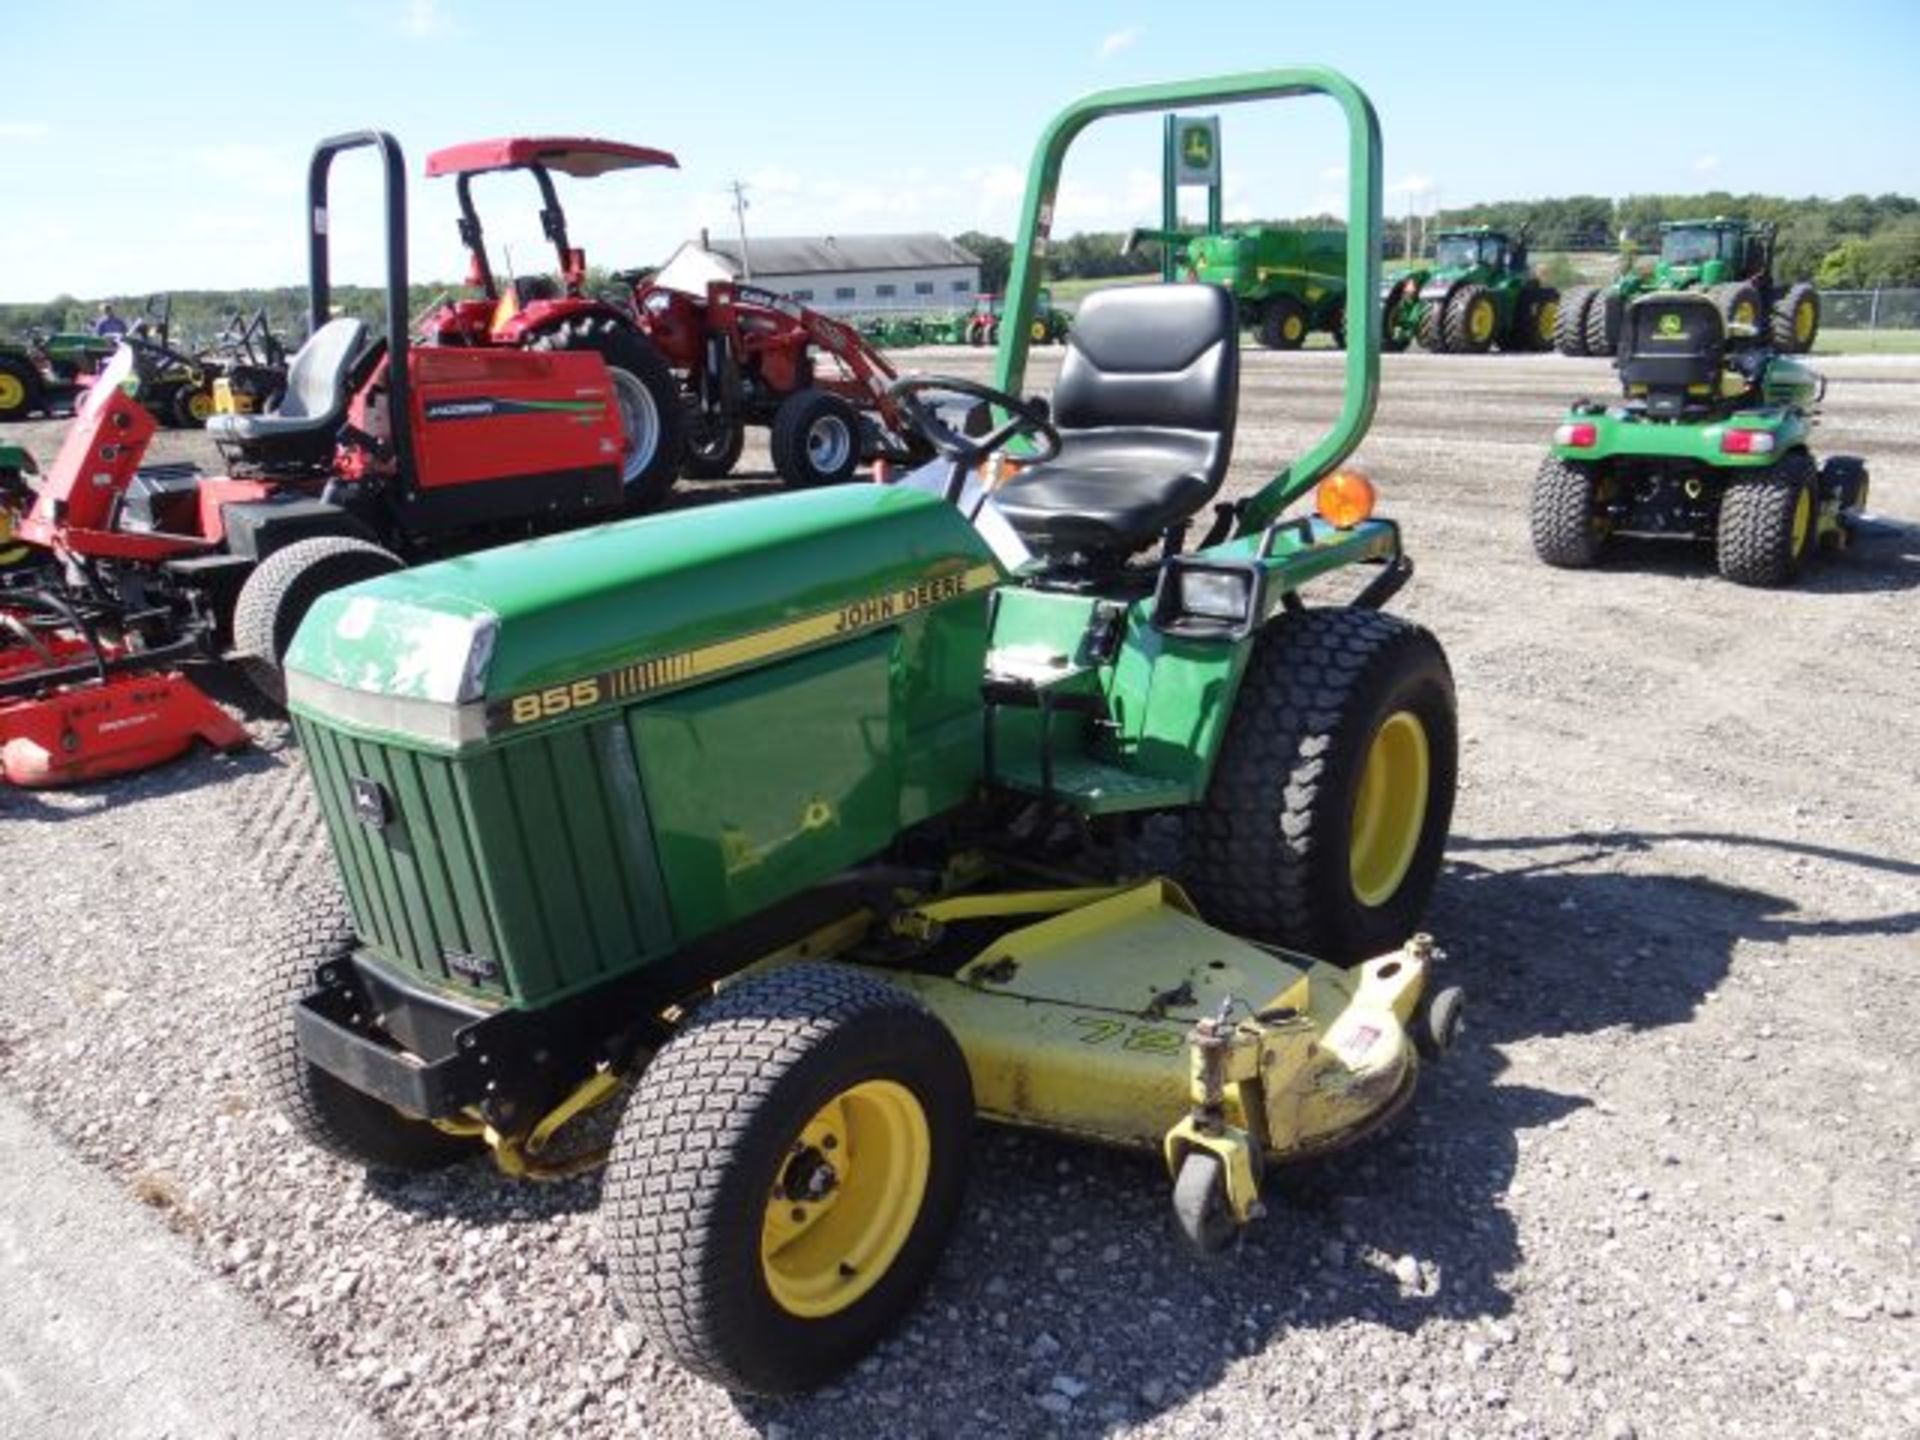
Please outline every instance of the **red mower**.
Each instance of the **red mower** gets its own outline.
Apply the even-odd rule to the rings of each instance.
[[[321,141],[308,168],[311,337],[292,359],[284,398],[264,414],[214,416],[207,429],[229,463],[228,475],[203,475],[196,466],[141,466],[155,423],[136,398],[165,357],[129,338],[95,383],[52,466],[36,480],[16,538],[46,553],[44,565],[10,574],[0,592],[0,737],[55,734],[55,746],[6,776],[15,783],[59,784],[142,767],[203,739],[238,742],[179,695],[192,687],[171,668],[192,658],[234,657],[269,698],[281,695],[280,658],[316,595],[415,561],[621,514],[655,493],[661,464],[670,483],[678,465],[673,405],[655,405],[656,429],[636,436],[624,386],[597,349],[560,344],[524,348],[464,343],[409,343],[404,167],[399,145],[385,132],[361,131]],[[362,320],[330,317],[328,174],[336,154],[374,147],[385,168],[387,334],[374,340]],[[108,699],[126,707],[110,728],[52,723]],[[140,745],[108,742],[140,732]]]

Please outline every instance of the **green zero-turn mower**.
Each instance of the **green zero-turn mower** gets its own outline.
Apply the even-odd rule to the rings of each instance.
[[[1353,316],[1341,416],[1312,450],[1251,496],[1215,507],[1235,441],[1239,353],[1232,297],[1200,284],[1122,286],[1087,298],[1048,409],[1019,395],[1060,166],[1071,140],[1098,117],[1204,103],[1325,94],[1349,122],[1349,289],[1373,293],[1380,211],[1378,120],[1356,86],[1328,70],[1284,70],[1103,92],[1066,108],[1042,135],[1028,183],[993,385],[915,375],[895,387],[939,458],[906,476],[658,516],[415,569],[319,597],[287,657],[289,705],[325,815],[344,893],[303,913],[265,953],[252,1042],[265,1089],[301,1136],[368,1167],[428,1167],[489,1147],[509,1173],[554,1173],[596,1161],[586,1111],[625,1098],[603,1191],[607,1257],[620,1299],[662,1352],[731,1388],[775,1392],[814,1385],[860,1357],[914,1303],[955,1223],[975,1115],[1161,1154],[1180,1227],[1201,1247],[1219,1248],[1259,1214],[1262,1173],[1358,1140],[1394,1117],[1458,1027],[1460,993],[1433,987],[1436,951],[1418,930],[1453,810],[1457,745],[1451,672],[1433,636],[1380,608],[1411,574],[1396,524],[1370,515],[1372,487],[1340,465],[1369,424],[1379,375],[1376,317]],[[1307,605],[1301,587],[1353,571],[1352,601]],[[1318,483],[1320,516],[1280,517]]]
[[[1697,291],[1644,295],[1628,305],[1617,363],[1625,395],[1617,404],[1580,400],[1568,411],[1534,483],[1530,518],[1535,551],[1548,564],[1572,568],[1595,564],[1611,537],[1622,534],[1678,535],[1712,542],[1720,574],[1745,585],[1778,586],[1793,580],[1814,548],[1843,549],[1868,496],[1869,474],[1860,458],[1835,456],[1817,465],[1808,443],[1825,381],[1802,362],[1780,354],[1748,332],[1730,337],[1722,309],[1711,295]]]

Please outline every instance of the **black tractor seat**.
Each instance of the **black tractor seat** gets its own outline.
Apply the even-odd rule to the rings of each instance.
[[[1229,465],[1237,416],[1239,355],[1237,318],[1232,296],[1215,285],[1180,284],[1114,287],[1087,295],[1075,320],[1053,397],[1052,416],[1062,441],[1058,457],[1020,473],[997,491],[996,505],[1037,554],[1120,560],[1150,545],[1201,509],[1221,488]]]
[[[323,460],[331,454],[336,436],[345,419],[355,365],[367,348],[367,326],[358,319],[343,317],[328,321],[300,347],[289,367],[284,395],[275,410],[255,415],[216,415],[207,420],[206,431],[223,450],[231,448],[262,461]]]
[[[1633,300],[1626,315],[1616,367],[1629,397],[1642,401],[1648,415],[1661,418],[1711,414],[1741,405],[1765,368],[1766,354],[1753,346],[1730,352],[1724,319],[1717,304],[1697,291],[1648,294]],[[1730,395],[1723,389],[1723,374],[1731,368],[1745,383],[1742,392]]]

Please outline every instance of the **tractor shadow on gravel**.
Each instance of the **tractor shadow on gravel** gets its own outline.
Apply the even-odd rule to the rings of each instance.
[[[1850,595],[1866,593],[1897,593],[1920,589],[1920,526],[1874,516],[1861,523],[1849,549],[1841,554],[1821,553],[1811,557],[1786,591],[1820,595]],[[1653,576],[1685,580],[1715,580],[1713,550],[1707,543],[1623,535],[1610,541],[1594,569],[1601,574]]]

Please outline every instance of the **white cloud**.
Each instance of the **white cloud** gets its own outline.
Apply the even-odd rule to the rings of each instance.
[[[0,139],[17,140],[38,139],[46,137],[50,132],[49,126],[43,121],[0,121]]]
[[[1097,58],[1103,61],[1134,45],[1144,34],[1142,27],[1136,26],[1129,26],[1105,35],[1098,48]]]
[[[454,27],[450,16],[441,6],[438,0],[408,0],[398,22],[400,33],[416,39],[436,38],[451,33]]]
[[[1432,192],[1435,188],[1435,182],[1431,177],[1418,174],[1406,176],[1386,187],[1390,193],[1403,194],[1412,197],[1422,196]]]
[[[1323,180],[1334,182],[1344,182],[1348,177],[1349,172],[1346,164],[1327,166],[1320,173]]]
[[[1694,163],[1694,168],[1697,172],[1706,173],[1716,170],[1720,164],[1720,155],[1713,153],[1707,153],[1698,157]]]

